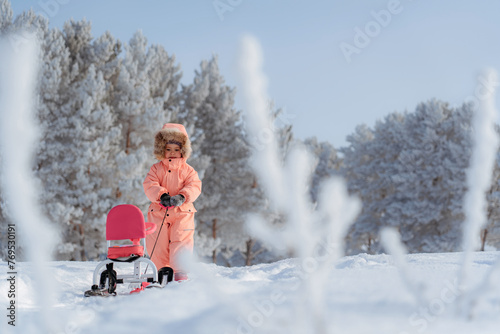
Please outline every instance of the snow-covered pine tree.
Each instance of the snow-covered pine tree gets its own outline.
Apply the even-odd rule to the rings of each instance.
[[[38,174],[43,183],[45,194],[43,199],[50,220],[62,225],[63,243],[59,251],[61,259],[82,260],[98,258],[105,248],[105,216],[114,203],[114,184],[110,176],[114,174],[114,158],[117,151],[120,131],[109,105],[111,85],[108,80],[113,76],[112,69],[117,60],[118,44],[108,33],[92,44],[91,26],[89,22],[72,20],[64,25],[64,34],[55,29],[50,32],[46,40],[41,84],[39,113],[44,136],[38,159]]]
[[[7,260],[8,250],[7,243],[8,245],[8,225],[11,221],[7,215],[7,209],[6,202],[2,193],[2,182],[0,182],[0,246],[3,246],[0,250],[0,258],[3,262]],[[1,154],[0,156],[0,164],[1,162]]]
[[[247,239],[244,229],[244,216],[246,212],[256,209],[259,198],[254,176],[247,163],[250,155],[250,149],[244,138],[241,115],[234,107],[235,90],[226,85],[223,78],[219,72],[216,56],[209,61],[202,61],[200,71],[196,71],[193,84],[182,88],[183,101],[181,113],[194,124],[195,130],[204,134],[196,139],[200,156],[208,157],[209,163],[204,172],[203,181],[203,192],[197,202],[197,208],[198,232],[214,239],[220,238],[221,242],[218,248],[212,250],[212,260],[216,263],[218,250],[224,250],[224,256],[226,260],[232,256],[234,250],[244,246]],[[204,243],[213,246],[218,243]]]
[[[40,75],[39,98],[37,109],[42,135],[36,160],[37,161],[36,174],[42,183],[44,195],[41,202],[50,221],[60,225],[63,236],[61,239],[63,243],[58,250],[59,255],[61,259],[73,259],[72,253],[77,250],[70,237],[76,227],[69,224],[70,218],[81,214],[77,208],[66,204],[67,190],[65,176],[66,170],[70,168],[62,163],[63,156],[68,150],[65,140],[66,136],[65,131],[68,126],[68,116],[62,114],[62,106],[67,99],[65,90],[70,84],[69,70],[71,61],[69,51],[66,47],[63,33],[58,29],[50,29],[45,38],[42,47],[43,59],[40,64]]]
[[[116,196],[119,202],[133,204],[138,206],[145,211],[148,204],[148,200],[143,191],[142,183],[150,167],[155,162],[152,152],[154,135],[166,122],[177,122],[176,115],[177,91],[181,74],[179,73],[180,67],[174,64],[175,58],[171,56],[160,46],[153,46],[147,47],[147,39],[139,30],[131,39],[129,44],[125,46],[125,54],[121,63],[115,86],[113,102],[113,109],[122,128],[119,153],[116,157],[117,172],[115,176],[116,186]],[[189,124],[184,124],[187,128]]]
[[[493,172],[491,187],[487,194],[487,200],[488,204],[487,213],[487,224],[484,228],[481,233],[482,245],[481,250],[485,250],[486,245],[494,247],[499,250],[500,246],[500,151],[497,153],[495,166]],[[494,128],[500,137],[500,128],[498,125]]]
[[[305,139],[304,143],[306,147],[313,155],[317,160],[317,164],[314,172],[312,176],[312,182],[310,190],[311,199],[313,203],[317,203],[318,197],[322,182],[333,176],[339,176],[342,164],[342,160],[338,155],[337,150],[328,142],[318,142],[315,137]]]
[[[6,33],[12,23],[13,17],[13,11],[11,7],[11,4],[9,0],[0,0],[0,32],[2,35]]]
[[[351,191],[359,194],[363,201],[363,211],[354,225],[349,240],[351,253],[354,249],[367,251],[359,246],[378,242],[378,232],[382,226],[393,226],[399,229],[403,241],[411,252],[428,252],[457,250],[460,244],[460,224],[463,220],[462,201],[465,190],[465,172],[468,165],[471,147],[470,136],[471,105],[465,104],[456,108],[451,108],[445,103],[434,100],[419,105],[413,113],[393,113],[377,124],[372,131],[363,127],[358,128],[356,135],[349,137],[350,146],[343,150],[344,155],[345,173]],[[372,245],[371,252],[380,250]],[[367,237],[372,239],[363,241],[359,239]]]
[[[370,197],[375,195],[374,189],[368,187],[368,185],[372,185],[376,176],[372,174],[371,166],[373,161],[376,157],[376,152],[372,147],[374,144],[374,133],[370,128],[363,124],[356,127],[354,133],[347,136],[346,141],[350,144],[346,147],[340,149],[344,156],[344,164],[342,170],[342,174],[346,178],[349,192],[355,194],[361,199],[363,204],[362,210],[355,223],[351,226],[346,238],[346,253],[360,252],[361,251],[371,253],[375,251],[374,246],[374,242],[377,238],[378,228],[381,224],[380,220],[380,216],[371,205],[372,201]]]
[[[3,194],[3,182],[1,172],[0,174],[0,248],[0,260],[7,261],[8,253],[8,228],[9,228],[8,224],[13,222],[10,215],[9,216],[7,203],[4,195]],[[17,242],[16,249],[16,258],[22,260],[24,256],[23,248],[19,242]],[[2,163],[2,155],[0,149],[0,166]]]
[[[103,72],[97,71],[92,64],[87,73],[87,77],[74,87],[80,99],[77,103],[75,113],[71,121],[74,125],[75,139],[73,143],[74,147],[71,173],[67,174],[73,188],[74,204],[82,209],[82,215],[80,221],[75,217],[80,227],[84,232],[80,232],[80,240],[83,252],[81,258],[82,260],[98,258],[105,249],[105,229],[106,215],[115,203],[114,190],[116,186],[114,159],[121,134],[120,127],[116,125],[115,117],[106,101],[108,97]]]
[[[392,179],[398,192],[392,195],[384,219],[393,227],[398,223],[403,242],[414,252],[458,251],[461,245],[461,224],[464,218],[462,208],[464,195],[466,190],[465,175],[471,155],[471,129],[472,107],[468,104],[453,108],[442,102],[433,100],[419,105],[415,112],[406,116],[404,131],[406,133],[403,150],[399,155]]]
[[[285,111],[281,108],[276,108],[274,101],[269,101],[268,109],[270,114],[271,122],[271,129],[262,129],[258,136],[244,134],[252,151],[263,149],[262,145],[268,144],[269,136],[265,133],[272,130],[278,146],[279,160],[283,166],[292,145],[300,145],[299,141],[294,139],[293,132],[293,127],[290,120]],[[239,252],[243,257],[245,265],[251,265],[255,263],[265,262],[276,261],[282,258],[278,253],[272,244],[267,244],[250,236],[248,236],[243,249],[240,245]],[[266,221],[275,226],[283,224],[287,213],[279,212],[270,206],[270,199],[266,198],[264,190],[254,174],[254,182],[255,190],[259,204],[255,208],[252,213],[260,212],[261,217],[265,217]]]

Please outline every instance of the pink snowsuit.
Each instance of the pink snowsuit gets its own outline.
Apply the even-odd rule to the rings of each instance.
[[[159,269],[163,267],[172,267],[175,272],[184,271],[179,263],[178,258],[180,252],[186,251],[192,253],[193,249],[194,225],[194,214],[196,210],[193,203],[201,193],[201,182],[196,171],[185,162],[190,153],[190,142],[186,131],[182,125],[169,123],[164,125],[163,129],[158,133],[155,139],[155,154],[159,159],[161,147],[165,147],[164,142],[171,138],[172,130],[175,136],[179,135],[178,130],[186,137],[182,143],[182,158],[172,159],[164,159],[152,166],[143,183],[145,193],[151,202],[148,211],[148,221],[157,224],[156,232],[146,236],[146,243],[148,254],[152,253],[154,246],[154,252],[151,259]],[[167,210],[159,204],[161,195],[165,193],[174,196],[181,193],[185,198],[185,202],[180,206]],[[164,220],[160,235],[157,239],[163,219]],[[163,138],[159,138],[159,134],[163,134]]]

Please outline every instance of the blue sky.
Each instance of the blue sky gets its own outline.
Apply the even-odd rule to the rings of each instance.
[[[264,69],[269,79],[269,94],[276,106],[286,109],[284,120],[292,123],[297,138],[316,136],[320,141],[328,141],[336,147],[346,146],[345,137],[353,132],[356,126],[363,123],[373,126],[377,120],[394,111],[413,110],[418,103],[435,97],[456,106],[475,94],[478,73],[487,66],[500,70],[500,2],[493,0],[474,1],[454,0],[429,1],[421,0],[358,0],[352,1],[342,0],[187,0],[183,1],[161,0],[140,1],[122,0],[11,0],[15,16],[30,8],[49,17],[52,27],[62,28],[64,22],[71,18],[78,20],[85,18],[92,22],[94,36],[98,36],[107,30],[124,42],[128,41],[135,31],[140,29],[151,43],[163,45],[169,53],[175,54],[183,72],[183,83],[189,84],[201,61],[217,53],[221,72],[229,86],[237,86],[235,67],[239,38],[245,33],[251,33],[261,41],[265,58]],[[357,53],[346,53],[340,46],[349,45],[357,49]],[[242,108],[237,95],[236,106]]]

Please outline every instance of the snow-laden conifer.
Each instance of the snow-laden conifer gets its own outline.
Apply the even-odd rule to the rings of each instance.
[[[109,177],[115,174],[113,160],[117,151],[119,135],[119,127],[109,105],[110,86],[107,81],[113,75],[109,73],[109,62],[116,62],[116,42],[108,35],[92,43],[91,26],[87,21],[69,21],[65,25],[63,34],[56,29],[49,31],[46,39],[40,89],[39,115],[44,137],[40,149],[37,172],[44,185],[45,195],[43,201],[50,219],[63,227],[63,240],[59,250],[61,259],[96,259],[104,250],[105,232],[105,216],[114,203],[115,180]]]
[[[179,66],[174,64],[175,58],[171,56],[160,46],[148,46],[147,38],[138,30],[125,47],[123,59],[119,67],[119,73],[114,83],[114,88],[112,105],[121,129],[120,147],[114,164],[117,172],[115,176],[116,184],[115,192],[119,203],[133,203],[145,211],[149,202],[144,193],[142,183],[152,164],[156,161],[152,153],[154,136],[162,127],[165,122],[177,122],[174,103],[180,78]]]
[[[259,194],[255,178],[249,167],[248,163],[250,148],[244,137],[241,114],[234,106],[235,89],[227,86],[219,70],[216,56],[209,61],[203,61],[200,65],[200,70],[196,71],[194,83],[183,88],[183,97],[184,103],[181,113],[184,117],[192,122],[196,131],[204,135],[195,136],[200,157],[205,157],[206,161],[203,176],[203,193],[197,201],[197,216],[199,232],[215,239],[219,237],[221,241],[218,248],[225,251],[225,257],[229,259],[235,249],[244,249],[246,240],[243,227],[245,213],[254,210],[258,210]],[[217,249],[213,249],[212,254],[213,260],[216,261]]]
[[[442,102],[433,100],[418,105],[414,113],[394,113],[389,115],[382,121],[377,122],[373,130],[363,127],[358,127],[355,134],[347,138],[351,145],[343,149],[345,173],[351,191],[360,195],[363,201],[363,210],[353,227],[349,239],[349,249],[361,251],[378,251],[378,232],[382,226],[393,226],[399,229],[403,241],[411,252],[428,252],[457,250],[460,243],[460,224],[463,220],[462,201],[465,190],[465,171],[468,165],[471,147],[470,134],[471,106],[467,104],[453,108]]]
[[[12,23],[13,15],[13,13],[10,2],[9,0],[1,0],[0,3],[0,31],[1,33],[5,33],[8,28]]]
[[[304,143],[306,147],[313,155],[317,160],[316,166],[312,177],[310,193],[312,201],[317,202],[321,185],[327,179],[334,176],[339,176],[342,163],[342,159],[338,155],[337,150],[328,142],[318,142],[316,137],[305,139]]]

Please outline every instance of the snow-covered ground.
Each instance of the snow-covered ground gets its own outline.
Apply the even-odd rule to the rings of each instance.
[[[163,289],[149,289],[139,294],[128,295],[125,286],[120,286],[119,296],[107,298],[94,297],[85,298],[82,293],[90,287],[96,262],[50,262],[50,269],[60,289],[55,308],[56,333],[244,333],[297,333],[303,324],[314,323],[310,312],[299,307],[303,304],[302,283],[316,272],[306,269],[300,259],[287,259],[276,263],[230,268],[207,264],[200,264],[196,273],[192,273],[190,280],[182,283],[172,283]],[[460,291],[457,285],[457,275],[461,262],[461,253],[442,254],[416,254],[407,256],[412,278],[415,282],[421,282],[429,298],[428,305],[418,305],[400,278],[398,269],[389,255],[360,255],[341,258],[329,271],[327,288],[323,292],[326,299],[327,323],[321,333],[392,333],[396,334],[411,333],[498,333],[500,326],[500,285],[492,287],[476,306],[471,318],[458,316],[455,307]],[[39,308],[36,304],[32,281],[36,274],[32,263],[17,263],[17,312],[16,327],[6,326],[5,314],[0,329],[25,334],[39,332],[36,327]],[[499,257],[499,252],[474,253],[471,275],[471,283],[478,283]],[[6,314],[8,281],[2,280],[0,284],[0,297],[2,308]],[[7,272],[7,262],[0,264],[1,272]],[[493,277],[493,282],[500,282],[498,274]],[[127,266],[117,271],[126,270]]]

